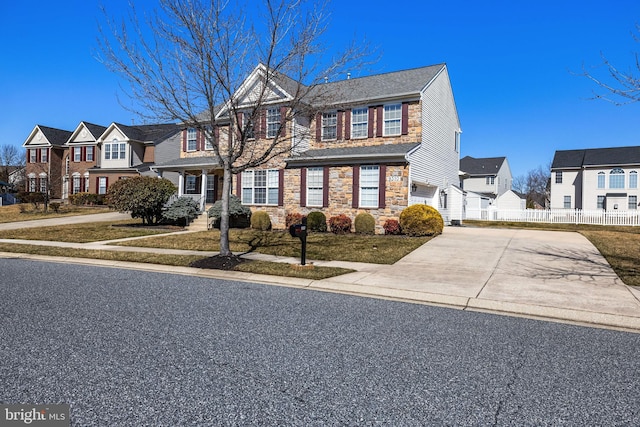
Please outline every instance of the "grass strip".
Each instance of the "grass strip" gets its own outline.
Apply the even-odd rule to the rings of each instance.
[[[202,259],[204,257],[197,255],[173,255],[138,252],[126,252],[99,250],[74,249],[58,247],[5,243],[0,243],[0,252],[4,252],[75,258],[84,258],[114,261],[134,262],[164,265],[189,267],[192,262]],[[331,267],[315,267],[311,269],[297,269],[286,263],[269,262],[248,260],[236,267],[235,271],[269,275],[292,277],[315,280],[319,280],[353,272],[353,270]]]
[[[431,239],[433,237],[417,237],[349,234],[345,235],[337,235],[330,233],[310,233],[307,239],[307,258],[317,260],[331,260],[383,264],[393,264]],[[230,248],[235,253],[252,252],[278,256],[299,258],[301,254],[301,244],[299,238],[292,238],[287,231],[269,231],[265,232],[247,229],[230,229]],[[116,245],[206,251],[219,251],[219,243],[220,235],[218,229],[178,235],[161,236],[128,242],[121,242]]]
[[[106,207],[85,207],[69,205],[60,206],[58,213],[50,208],[46,214],[41,206],[36,211],[31,204],[14,204],[16,205],[0,206],[0,223],[6,223],[13,222],[55,218],[79,215],[84,215],[113,212]]]

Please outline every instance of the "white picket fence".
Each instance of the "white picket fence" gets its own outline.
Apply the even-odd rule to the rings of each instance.
[[[615,210],[591,210],[569,209],[537,209],[515,210],[506,210],[493,208],[483,209],[467,210],[465,219],[472,220],[472,219],[492,221],[530,222],[549,223],[583,224],[604,225],[640,226],[640,212],[637,210],[621,211]]]

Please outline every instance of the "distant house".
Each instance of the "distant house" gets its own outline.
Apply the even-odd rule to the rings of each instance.
[[[470,191],[488,196],[493,195],[493,199],[510,190],[513,182],[512,174],[506,157],[476,158],[470,156],[466,156],[460,160],[460,171],[463,172],[461,179],[461,187],[466,191]]]
[[[638,209],[640,192],[638,188],[638,174],[640,170],[640,146],[570,150],[564,150],[556,151],[551,168],[551,187],[550,204],[552,209],[562,208],[591,210],[600,209],[625,211]]]
[[[526,209],[526,196],[512,190],[508,190],[496,198],[495,203],[496,208],[500,210],[522,210]]]
[[[64,193],[63,188],[63,172],[64,174],[63,162],[67,149],[65,145],[72,133],[72,132],[40,125],[36,125],[22,145],[26,150],[26,186],[25,190],[29,192],[36,192],[49,193],[51,198],[61,198]]]
[[[50,197],[56,199],[67,199],[70,195],[82,192],[88,192],[96,194],[106,194],[110,183],[118,179],[140,175],[157,176],[157,172],[152,168],[157,161],[163,162],[180,157],[180,128],[177,124],[127,125],[113,123],[106,127],[81,121],[74,131],[69,131],[37,125],[23,144],[26,149],[26,183],[23,190],[30,192],[49,192]],[[169,172],[164,176],[178,185],[178,174]]]

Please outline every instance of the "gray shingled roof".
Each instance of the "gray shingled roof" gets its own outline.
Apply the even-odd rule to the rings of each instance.
[[[221,165],[219,161],[215,157],[211,156],[207,156],[203,157],[195,157],[183,158],[175,159],[165,163],[157,164],[153,167],[156,169],[164,169],[168,170],[175,169],[182,169],[192,167],[196,168],[205,167],[216,167]]]
[[[336,103],[354,103],[399,96],[418,95],[431,80],[444,68],[446,64],[437,64],[429,66],[356,78],[348,79],[319,85],[314,89],[318,91],[328,90],[334,98]],[[309,99],[314,99],[313,92]]]
[[[419,143],[405,143],[403,144],[394,144],[354,147],[333,148],[309,150],[286,159],[287,164],[293,166],[303,166],[309,164],[321,164],[325,163],[338,164],[343,164],[366,161],[404,161],[406,154],[421,144]]]
[[[628,147],[601,148],[593,149],[569,150],[556,150],[551,168],[557,169],[580,168],[584,166],[601,166],[640,165],[640,146],[632,146]]]
[[[82,122],[89,131],[94,138],[96,139],[100,137],[104,132],[107,128],[107,127],[90,123],[86,122]]]
[[[177,124],[172,123],[168,124],[162,124],[140,125],[129,126],[117,123],[115,123],[122,132],[124,132],[127,137],[132,140],[144,142],[151,142],[166,138],[172,134],[178,132],[182,128]]]
[[[72,132],[64,130],[38,125],[38,127],[42,132],[50,143],[55,146],[64,146],[65,144],[72,134]]]
[[[506,158],[504,157],[480,158],[475,158],[470,156],[466,156],[460,160],[460,164],[459,166],[460,170],[471,176],[478,175],[493,175],[497,174]]]

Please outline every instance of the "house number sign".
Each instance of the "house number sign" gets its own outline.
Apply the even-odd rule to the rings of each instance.
[[[400,176],[394,176],[396,175],[387,177],[387,180],[390,182],[398,182],[402,181],[402,177]]]

